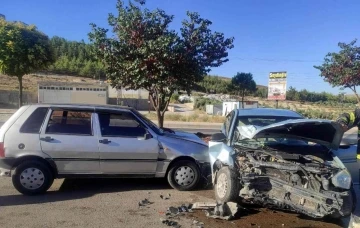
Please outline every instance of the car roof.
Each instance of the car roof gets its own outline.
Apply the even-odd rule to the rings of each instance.
[[[133,108],[132,107],[113,105],[107,105],[89,104],[68,104],[50,103],[39,103],[35,104],[31,104],[31,106],[44,107],[64,108],[86,109],[97,109],[116,110],[133,110]]]
[[[294,111],[290,110],[283,109],[265,108],[251,108],[247,109],[237,109],[238,115],[239,116],[281,116],[299,118],[304,118],[300,114]]]

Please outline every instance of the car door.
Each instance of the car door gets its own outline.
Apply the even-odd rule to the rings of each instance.
[[[90,109],[72,109],[52,108],[48,114],[45,127],[42,130],[40,134],[40,142],[42,151],[50,156],[54,161],[57,166],[59,174],[96,174],[100,173],[98,143],[97,136],[94,135],[93,128],[93,119],[94,111]]]
[[[97,112],[97,119],[100,127],[99,132],[100,134],[98,139],[100,155],[100,168],[103,173],[110,174],[131,174],[154,175],[156,171],[159,152],[159,144],[157,139],[148,133],[146,127],[129,111],[126,110],[122,111],[111,112],[105,111]]]

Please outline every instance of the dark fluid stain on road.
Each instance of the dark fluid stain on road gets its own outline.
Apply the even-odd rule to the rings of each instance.
[[[248,210],[237,213],[234,220],[228,221],[210,218],[206,216],[204,211],[197,210],[193,213],[188,213],[187,216],[191,217],[191,218],[205,223],[205,227],[223,228],[223,227],[262,228],[275,227],[280,228],[284,227],[305,228],[339,228],[343,227],[341,220],[315,219],[296,213],[270,209],[260,207],[253,205],[247,205],[244,207]],[[208,189],[202,191],[194,192],[194,194],[210,198],[215,200],[214,193],[212,189],[208,188]]]
[[[282,227],[286,227],[303,228],[307,227],[316,228],[341,228],[342,226],[338,224],[325,221],[314,220],[310,218],[303,218],[299,214],[293,213],[287,213],[279,211],[276,211],[264,208],[249,208],[248,212],[241,215],[237,215],[235,219],[230,221],[227,221],[216,219],[206,217],[204,211],[196,211],[188,216],[192,219],[200,221],[204,223],[206,228],[207,227],[221,228],[226,227],[246,227],[253,228]]]

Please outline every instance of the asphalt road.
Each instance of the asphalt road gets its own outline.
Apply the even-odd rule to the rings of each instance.
[[[51,188],[45,195],[31,196],[23,196],[12,187],[11,178],[2,177],[0,181],[0,228],[27,227],[33,228],[44,227],[134,227],[156,228],[167,227],[161,223],[160,218],[164,218],[166,210],[171,206],[180,206],[184,204],[199,202],[214,202],[214,193],[212,189],[201,189],[189,192],[181,192],[170,188],[165,179],[64,179],[55,180]],[[174,220],[184,227],[194,228],[193,222],[196,220],[205,223],[205,227],[299,227],[312,227],[335,228],[346,227],[346,221],[317,220],[297,214],[250,206],[239,213],[234,221],[224,221],[207,218],[203,210],[192,213],[188,213]],[[139,208],[138,202],[147,198],[152,204]],[[161,199],[160,195],[166,196],[170,194],[170,199],[166,200]]]

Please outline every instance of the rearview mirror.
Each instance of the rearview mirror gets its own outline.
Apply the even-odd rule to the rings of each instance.
[[[225,142],[227,138],[226,137],[223,133],[216,133],[211,136],[211,141],[220,142]]]

